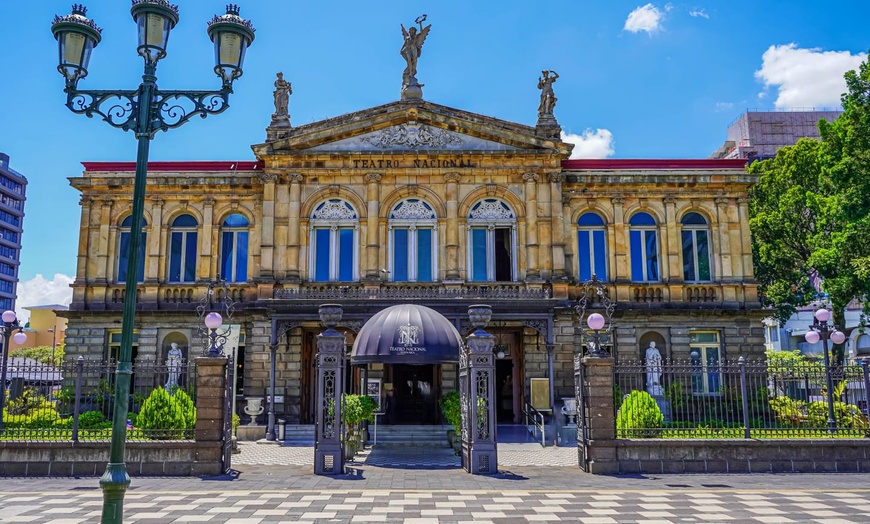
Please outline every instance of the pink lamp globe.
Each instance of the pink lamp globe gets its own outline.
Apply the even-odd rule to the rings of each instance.
[[[831,340],[836,344],[840,344],[844,343],[846,339],[846,335],[843,333],[839,331],[834,331],[831,335]]]
[[[20,346],[21,345],[25,344],[27,341],[27,336],[26,334],[22,332],[17,332],[12,338],[15,344]]]
[[[827,322],[830,318],[831,312],[824,308],[820,308],[822,309],[817,310],[814,315],[817,320],[822,323]]]
[[[2,318],[3,322],[8,323],[12,323],[16,321],[17,317],[14,311],[10,310],[9,310],[2,312]]]
[[[221,327],[222,323],[222,318],[220,314],[215,312],[211,312],[206,315],[205,320],[205,326],[209,329],[215,330]]]
[[[589,315],[587,319],[587,323],[590,329],[595,330],[600,330],[604,327],[605,321],[604,316],[598,313],[594,313]]]
[[[818,332],[814,331],[808,331],[805,336],[805,340],[809,343],[814,344],[820,341],[820,336]]]

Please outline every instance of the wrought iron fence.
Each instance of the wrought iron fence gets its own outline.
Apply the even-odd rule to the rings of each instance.
[[[830,369],[833,386],[833,423],[830,422],[825,367],[815,362],[749,361],[742,360],[716,361],[694,358],[686,361],[663,361],[661,365],[649,367],[642,361],[620,361],[614,368],[614,397],[618,438],[815,438],[870,437],[868,426],[868,406],[870,402],[870,387],[867,383],[867,362],[834,367]]]
[[[30,359],[10,358],[7,366],[6,403],[0,440],[23,441],[110,441],[115,397],[115,385],[117,374],[117,363],[79,359],[56,366],[45,365]],[[194,438],[196,389],[196,366],[186,361],[176,365],[169,365],[146,362],[134,363],[128,400],[127,441],[178,440],[190,440]]]

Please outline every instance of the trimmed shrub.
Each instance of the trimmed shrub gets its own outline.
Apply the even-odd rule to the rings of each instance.
[[[452,391],[440,397],[439,403],[442,413],[448,424],[452,425],[457,432],[460,431],[461,422],[460,391]]]
[[[617,415],[617,436],[622,438],[631,437],[653,437],[658,433],[658,429],[664,427],[664,417],[654,398],[645,391],[634,390],[625,398]]]
[[[196,409],[192,399],[190,397],[183,389],[179,389],[172,395],[172,399],[176,405],[178,410],[180,410],[183,421],[183,429],[192,429],[195,427],[196,417]]]
[[[102,412],[98,411],[87,411],[79,414],[79,429],[103,429],[111,427],[111,422],[106,419]],[[72,419],[70,416],[70,428],[72,424]]]
[[[146,432],[151,431],[157,432],[152,436],[156,438],[180,438],[182,434],[181,430],[188,429],[185,425],[186,419],[178,405],[163,387],[159,387],[152,391],[143,404],[137,418],[138,429]]]

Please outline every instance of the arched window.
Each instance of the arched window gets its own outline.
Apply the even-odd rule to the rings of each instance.
[[[129,260],[128,256],[131,237],[132,216],[128,216],[121,224],[118,251],[118,256],[117,279],[118,283],[126,283],[127,277]],[[143,231],[141,232],[139,254],[137,268],[137,282],[144,282],[144,266],[146,247],[146,241],[147,237],[144,229],[148,224],[143,218],[142,223]]]
[[[313,212],[311,218],[310,262],[311,280],[319,282],[336,281],[354,281],[358,279],[357,267],[358,263],[357,249],[358,241],[358,214],[349,203],[341,199],[330,199],[320,204]]]
[[[516,265],[515,261],[516,241],[515,235],[516,219],[514,212],[505,202],[495,199],[485,199],[475,204],[471,209],[468,216],[468,258],[469,276],[471,281],[514,281],[516,277]]]
[[[220,277],[229,282],[243,282],[247,280],[249,237],[248,227],[249,223],[246,217],[238,213],[230,215],[223,221],[221,231],[220,272]]]
[[[578,220],[578,257],[579,269],[578,276],[580,281],[590,280],[594,274],[598,280],[607,281],[607,266],[605,232],[605,224],[603,219],[595,213],[584,213]]]
[[[703,216],[695,212],[689,212],[681,219],[682,229],[681,235],[682,246],[684,281],[689,282],[707,282],[711,280],[710,257],[708,224]]]
[[[406,199],[395,206],[389,216],[390,246],[390,279],[397,282],[432,282],[437,274],[436,229],[436,214],[430,205],[419,199]]]
[[[195,281],[196,277],[197,249],[197,233],[198,221],[188,213],[175,218],[170,226],[169,283],[190,283]]]
[[[629,222],[630,230],[631,275],[634,282],[652,282],[660,280],[656,223],[652,216],[644,212],[639,212],[632,216]]]

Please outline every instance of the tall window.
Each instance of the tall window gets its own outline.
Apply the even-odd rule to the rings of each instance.
[[[514,254],[516,242],[515,236],[516,222],[515,214],[505,202],[495,199],[486,199],[474,204],[468,216],[468,253],[469,275],[471,281],[515,281],[516,269]]]
[[[132,216],[129,216],[121,222],[118,252],[117,282],[122,283],[126,282],[127,278],[129,260],[128,256],[131,237]],[[142,223],[143,231],[141,232],[140,245],[137,268],[137,282],[144,282],[144,267],[146,247],[146,234],[143,228],[147,226],[147,222],[143,218]]]
[[[435,229],[437,216],[430,205],[419,199],[408,199],[401,202],[394,207],[389,216],[391,264],[390,271],[391,280],[398,282],[432,282],[436,273],[436,233]]]
[[[311,218],[311,259],[310,264],[313,281],[321,282],[336,281],[344,282],[357,280],[358,214],[348,202],[340,199],[331,199],[320,204],[314,211]]]
[[[720,367],[721,353],[718,332],[692,331],[690,335],[690,362],[692,369],[692,380],[693,394],[712,394],[719,393],[721,382],[721,371]]]
[[[223,221],[221,233],[220,276],[228,282],[245,282],[247,278],[249,237],[248,227],[249,223],[246,217],[240,214],[231,214]]]
[[[578,219],[578,257],[579,269],[578,276],[581,281],[591,280],[593,274],[598,280],[607,281],[607,268],[605,234],[605,224],[602,218],[594,213],[585,213]]]
[[[660,280],[657,239],[656,222],[648,213],[640,212],[632,216],[630,220],[630,245],[632,282],[654,282]]]
[[[706,282],[711,280],[708,225],[706,219],[698,213],[690,212],[681,219],[682,229],[682,243],[684,282]]]
[[[197,247],[197,221],[192,215],[184,214],[175,218],[171,225],[170,234],[169,282],[176,283],[185,283],[194,282],[196,277]]]

